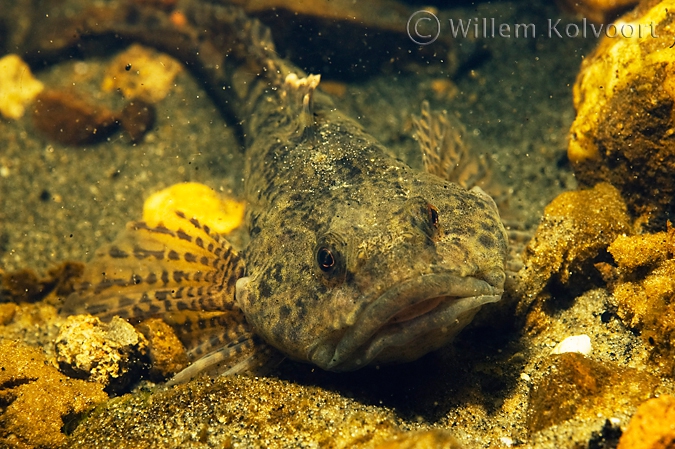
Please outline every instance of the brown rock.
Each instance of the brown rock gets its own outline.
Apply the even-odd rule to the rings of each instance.
[[[79,277],[83,271],[84,265],[79,262],[70,262],[66,261],[53,268],[48,271],[46,276],[41,277],[31,269],[23,269],[15,272],[0,274],[0,301],[9,301],[18,303],[25,302],[36,302],[43,299],[52,293],[57,296],[66,296],[73,291],[73,284]]]
[[[302,64],[311,72],[320,72],[325,79],[334,78],[345,80],[369,74],[381,67],[391,70],[392,66],[405,70],[423,70],[430,62],[453,61],[443,69],[451,72],[457,69],[458,53],[449,36],[442,32],[431,46],[421,46],[412,42],[406,30],[406,22],[416,10],[400,1],[386,0],[355,1],[349,0],[231,0],[230,3],[239,5],[251,16],[259,19],[272,29],[275,43],[280,50],[301,57]],[[297,37],[310,33],[317,36],[334,36],[328,39],[303,39],[300,46]],[[388,52],[373,52],[372,48],[387,48]],[[367,46],[361,37],[364,32],[368,33]],[[445,17],[439,16],[440,23],[447,21]],[[433,33],[437,30],[432,27],[427,33]],[[431,10],[438,13],[434,8],[417,8]]]
[[[43,91],[37,98],[34,106],[33,119],[35,126],[53,140],[66,145],[81,145],[99,142],[107,138],[119,126],[112,111],[100,105],[93,105],[69,92],[55,91]]]
[[[47,363],[41,351],[19,342],[4,340],[0,340],[0,402],[3,406],[0,416],[0,447],[32,447],[55,448],[65,442],[66,438],[62,431],[65,416],[72,418],[108,398],[100,384],[79,380],[69,379]]]
[[[657,398],[651,399],[645,402],[640,406],[628,425],[619,442],[617,449],[671,449],[675,448],[675,396],[664,395]]]
[[[398,32],[404,32],[400,25],[406,21],[412,11],[403,4],[392,0],[377,0],[369,2],[355,2],[351,0],[321,0],[309,1],[287,0],[232,0],[231,3],[240,5],[249,13],[258,13],[275,10],[284,10],[291,11],[296,15],[305,15],[325,19],[357,23],[377,29],[387,29]]]
[[[125,106],[120,114],[120,121],[123,128],[129,135],[133,143],[141,141],[147,132],[151,129],[155,122],[156,116],[155,109],[153,105],[142,100],[137,99],[130,102]]]
[[[637,4],[639,0],[557,0],[558,4],[563,10],[589,20],[598,24],[608,24],[614,20],[619,14],[626,11]]]

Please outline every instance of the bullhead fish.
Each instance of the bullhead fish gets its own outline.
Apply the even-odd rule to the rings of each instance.
[[[134,321],[160,315],[177,326],[194,362],[171,381],[180,383],[202,372],[226,374],[258,370],[281,355],[331,371],[352,371],[368,365],[411,361],[445,345],[470,322],[482,305],[499,301],[504,291],[507,237],[494,201],[479,188],[468,189],[426,171],[414,170],[396,158],[354,120],[339,112],[329,96],[317,89],[321,77],[307,74],[276,54],[268,29],[233,9],[221,8],[217,26],[195,26],[211,45],[225,47],[227,57],[210,67],[220,95],[240,122],[246,148],[245,189],[250,242],[240,254],[207,224],[182,212],[178,206],[175,214],[184,223],[177,228],[132,221],[114,242],[99,249],[85,271],[82,283],[66,302],[67,313],[86,312],[106,318],[117,315]],[[157,47],[171,53],[171,46],[153,43]],[[198,23],[200,17],[186,12],[189,19]],[[427,127],[423,117],[417,127]]]

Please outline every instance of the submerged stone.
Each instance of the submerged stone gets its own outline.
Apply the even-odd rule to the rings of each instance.
[[[138,44],[132,44],[129,48],[117,55],[109,65],[106,71],[106,75],[101,86],[103,91],[117,90],[127,99],[138,99],[148,103],[155,103],[166,97],[175,85],[174,80],[177,74],[182,71],[182,64],[175,59],[168,55]]]
[[[0,58],[0,115],[12,119],[20,119],[24,114],[26,108],[43,89],[43,83],[34,78],[28,65],[17,55],[10,54]]]
[[[118,128],[119,124],[115,114],[104,106],[94,104],[71,92],[50,90],[42,92],[37,98],[33,111],[33,120],[36,127],[38,129],[51,139],[64,145],[82,145],[100,142],[106,139]]]
[[[651,0],[643,2],[633,11],[623,16],[611,25],[614,36],[603,36],[594,52],[584,59],[574,89],[574,100],[577,116],[570,130],[568,154],[577,178],[582,185],[592,185],[603,181],[612,183],[622,192],[631,212],[650,222],[650,226],[659,227],[675,212],[672,200],[675,190],[672,168],[675,163],[675,146],[672,139],[675,128],[673,109],[675,102],[675,49],[672,44],[675,33],[670,12],[675,8],[675,0]]]
[[[151,364],[150,372],[150,376],[157,378],[164,379],[180,371],[186,367],[188,363],[188,358],[184,347],[171,326],[167,324],[162,320],[158,318],[151,318],[143,321],[136,328],[144,335],[148,342],[148,351]]]
[[[553,279],[567,286],[575,274],[587,277],[576,281],[585,281],[594,270],[593,265],[598,257],[617,236],[630,232],[630,220],[627,214],[626,207],[618,190],[606,183],[600,183],[592,189],[567,192],[562,193],[546,207],[542,221],[525,251],[525,266],[520,273],[522,278],[521,287],[525,294],[534,296],[541,292]],[[577,282],[575,288],[584,290],[583,282]]]
[[[137,377],[138,370],[143,366],[148,344],[144,336],[135,330],[133,326],[119,317],[114,317],[110,323],[103,323],[98,318],[87,315],[75,315],[69,317],[62,326],[55,342],[56,358],[62,370],[74,377],[84,378],[101,383],[110,391],[118,391],[123,389]]]
[[[616,410],[631,404],[636,404],[650,396],[658,383],[657,379],[647,373],[630,368],[621,368],[617,365],[594,360],[577,353],[565,353],[548,357],[550,364],[542,378],[531,388],[527,424],[530,432],[536,432],[556,424],[560,424],[572,418],[602,416],[611,417]]]
[[[618,277],[614,283],[611,301],[616,308],[617,316],[630,328],[638,331],[648,347],[652,348],[652,361],[667,375],[673,375],[675,367],[675,290],[675,259],[672,259],[673,251],[673,232],[671,228],[668,233],[661,233],[624,238],[619,238],[608,248],[618,265]]]
[[[636,413],[631,420],[620,440],[617,449],[672,449],[675,445],[675,397],[668,395],[664,395],[657,398],[648,400],[641,404]]]

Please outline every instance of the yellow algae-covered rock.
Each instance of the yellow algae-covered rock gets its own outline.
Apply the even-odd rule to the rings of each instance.
[[[18,56],[12,54],[0,58],[0,114],[7,118],[17,119],[23,116],[26,108],[43,89],[43,84],[34,78],[27,64]]]
[[[570,352],[547,357],[550,364],[545,370],[543,376],[536,381],[531,389],[528,410],[527,425],[532,433],[575,417],[591,417],[599,415],[610,416],[617,410],[624,408],[628,405],[636,405],[650,396],[658,384],[658,379],[645,372],[630,368],[622,368],[612,363],[596,361],[578,353]]]
[[[608,249],[619,265],[619,278],[613,283],[613,293],[610,301],[616,308],[617,316],[629,327],[638,331],[648,347],[652,348],[652,359],[667,375],[674,375],[675,357],[675,261],[672,257],[670,238],[664,233],[617,239]]]
[[[587,276],[596,257],[619,235],[630,232],[630,222],[625,205],[618,191],[609,184],[601,183],[591,189],[562,193],[545,208],[543,218],[534,237],[525,250],[525,266],[521,271],[521,284],[526,294],[537,295],[553,277],[565,285],[574,273]]]
[[[56,448],[65,442],[66,437],[62,432],[65,417],[73,418],[98,403],[107,399],[102,385],[81,380],[69,379],[47,363],[41,351],[16,341],[0,340],[0,405],[0,447],[29,447]]]
[[[143,220],[150,226],[156,226],[160,223],[170,229],[177,229],[182,226],[184,222],[176,218],[175,211],[180,210],[189,218],[195,218],[201,222],[206,224],[213,230],[222,234],[227,234],[241,225],[243,221],[245,209],[245,203],[222,197],[209,187],[199,183],[187,182],[174,185],[153,194],[145,201],[143,209]]]
[[[136,98],[151,103],[155,103],[163,99],[171,90],[175,76],[182,70],[182,65],[170,56],[155,51],[137,44],[133,44],[126,50],[113,59],[108,68],[102,86],[103,91],[119,90],[127,98],[132,99]]]
[[[652,234],[648,234],[632,236],[619,236],[608,248],[619,268],[623,270],[631,270],[639,267],[652,265],[665,259],[672,256],[672,243],[668,233],[663,232]]]
[[[648,0],[604,29],[603,36],[594,52],[584,60],[574,87],[574,104],[578,113],[569,133],[568,155],[577,177],[583,185],[592,185],[601,181],[609,181],[622,192],[631,212],[651,219],[654,227],[661,226],[674,207],[675,179],[672,175],[675,164],[675,123],[673,119],[673,106],[675,102],[675,48],[671,45],[675,38],[675,29],[672,25],[671,13],[675,8],[675,0]]]
[[[617,449],[670,449],[675,448],[675,397],[668,395],[664,395],[657,398],[650,399],[642,404],[634,415],[620,439]]]

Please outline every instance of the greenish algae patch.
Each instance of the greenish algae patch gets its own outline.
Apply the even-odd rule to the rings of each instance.
[[[201,379],[144,397],[126,396],[108,403],[75,430],[66,447],[75,448],[106,447],[162,448],[167,447],[195,448],[218,447],[264,447],[275,448],[292,447],[355,448],[375,447],[402,432],[401,423],[392,413],[373,406],[369,406],[316,387],[305,387],[271,378],[234,377],[217,377],[213,380]]]
[[[0,417],[0,446],[7,447],[28,448],[32,447],[53,448],[61,446],[67,440],[61,430],[64,425],[64,418],[80,414],[108,398],[100,384],[67,378],[55,368],[48,364],[42,352],[17,341],[1,340],[0,345],[0,402],[3,411]]]

